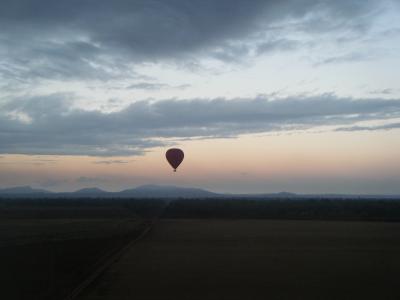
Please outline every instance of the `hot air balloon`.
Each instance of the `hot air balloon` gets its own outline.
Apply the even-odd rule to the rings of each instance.
[[[174,168],[174,172],[176,172],[176,170],[183,160],[184,158],[184,152],[180,149],[176,148],[172,148],[166,151],[166,158],[170,165]]]

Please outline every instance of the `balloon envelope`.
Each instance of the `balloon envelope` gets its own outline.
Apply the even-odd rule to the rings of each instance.
[[[174,169],[175,172],[176,170],[183,160],[184,158],[184,152],[180,149],[176,148],[172,148],[166,151],[166,158],[169,163]]]

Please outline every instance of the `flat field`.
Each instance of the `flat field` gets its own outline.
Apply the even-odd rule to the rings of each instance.
[[[141,231],[139,219],[95,218],[77,218],[71,219],[67,218],[43,219],[32,218],[14,219],[0,219],[0,298],[10,300],[44,300],[63,299],[69,292],[73,288],[89,275],[97,261],[114,249],[122,246],[135,236],[139,235]]]
[[[400,273],[400,223],[374,222],[264,220],[223,220],[165,219],[158,222],[152,232],[132,248],[85,292],[78,298],[87,300],[162,299],[203,299],[335,299],[400,299],[399,277]]]

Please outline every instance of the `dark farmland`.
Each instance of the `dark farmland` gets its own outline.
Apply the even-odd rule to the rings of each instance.
[[[371,199],[367,200],[351,199],[289,199],[276,200],[242,199],[231,200],[227,199],[208,199],[198,200],[194,199],[178,200],[171,202],[165,209],[163,216],[167,218],[200,218],[233,219],[277,219],[300,220],[337,220],[360,221],[389,221],[400,222],[400,200],[387,200]]]
[[[0,299],[63,299],[78,285],[89,276],[100,263],[141,234],[146,227],[147,221],[151,216],[157,214],[163,203],[159,201],[120,203],[104,202],[100,200],[86,199],[34,199],[1,199],[0,204]]]
[[[325,221],[265,220],[213,220],[165,219],[157,223],[151,235],[131,249],[99,279],[96,285],[79,298],[80,300],[144,299],[399,299],[398,279],[400,267],[400,223]]]
[[[0,199],[0,276],[2,299],[63,299],[101,264],[105,257],[110,256],[140,235],[150,221],[157,217],[162,217],[145,238],[129,248],[124,255],[80,295],[80,299],[309,299],[399,299],[399,293],[395,288],[399,273],[400,225],[400,200],[296,200],[284,199],[267,201],[246,199],[171,200],[109,199],[48,199]]]

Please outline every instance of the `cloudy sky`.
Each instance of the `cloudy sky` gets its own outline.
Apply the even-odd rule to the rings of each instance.
[[[400,3],[396,0],[280,0],[165,0],[159,1],[141,0],[71,0],[67,1],[39,0],[0,0],[0,187],[27,185],[58,191],[68,191],[91,186],[115,190],[151,183],[201,187],[220,192],[272,192],[285,191],[305,193],[400,193]],[[175,175],[165,160],[164,153],[172,145],[185,150],[185,160]]]

